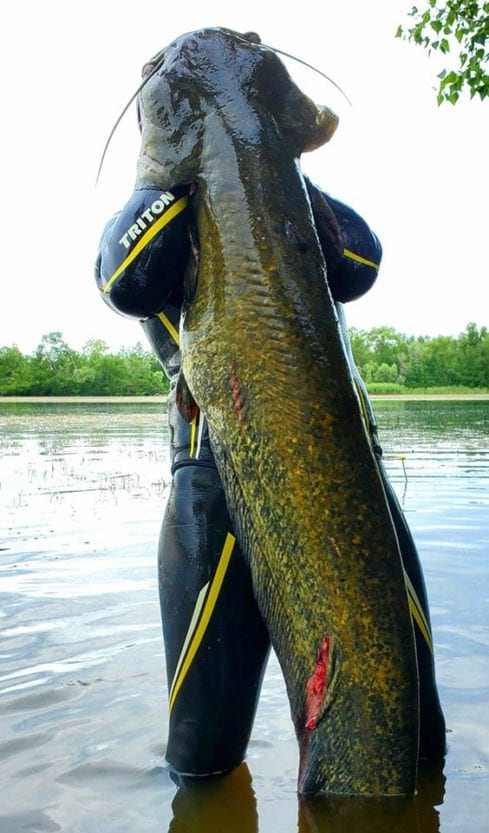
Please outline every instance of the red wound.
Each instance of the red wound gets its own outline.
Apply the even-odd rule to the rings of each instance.
[[[180,372],[177,382],[176,391],[176,404],[180,414],[184,420],[190,423],[199,414],[199,408],[193,397],[182,373]]]
[[[242,392],[236,370],[236,364],[233,360],[230,381],[231,392],[234,402],[234,409],[240,425],[244,427]]]
[[[306,729],[311,730],[316,729],[324,699],[327,683],[327,677],[330,654],[331,640],[330,636],[326,635],[323,639],[317,655],[315,670],[313,674],[308,680],[306,686],[306,721],[305,725]]]

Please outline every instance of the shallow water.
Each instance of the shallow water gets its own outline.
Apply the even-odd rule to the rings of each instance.
[[[431,603],[439,687],[449,729],[449,749],[443,772],[420,772],[418,797],[407,802],[315,801],[298,803],[295,791],[297,751],[280,672],[273,656],[268,667],[246,764],[222,781],[177,792],[164,764],[167,701],[156,580],[156,546],[169,477],[164,420],[161,405],[0,405],[0,621],[1,643],[0,676],[0,830],[4,833],[93,833],[165,833],[249,833],[298,830],[302,833],[481,833],[489,828],[489,439],[489,402],[376,402],[386,465],[418,544]]]

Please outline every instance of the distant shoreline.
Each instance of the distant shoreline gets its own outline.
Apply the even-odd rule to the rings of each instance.
[[[43,404],[94,404],[141,403],[165,403],[167,398],[166,394],[155,396],[0,396],[0,404],[8,403]]]
[[[141,404],[147,403],[166,404],[167,394],[149,396],[24,396],[0,396],[0,404],[8,403],[57,404]],[[489,401],[489,393],[457,394],[369,394],[369,398],[373,401],[413,401],[476,400]]]
[[[424,401],[463,400],[484,400],[489,401],[489,393],[483,393],[463,394],[459,393],[449,394],[427,394],[369,394],[369,399],[374,400],[420,400]]]

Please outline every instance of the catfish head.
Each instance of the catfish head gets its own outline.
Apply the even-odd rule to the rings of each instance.
[[[333,135],[338,121],[337,116],[326,107],[317,107],[292,81],[285,67],[273,50],[260,44],[258,36],[253,33],[242,35],[224,28],[211,28],[188,33],[178,38],[156,55],[142,70],[149,76],[141,91],[138,102],[142,129],[142,144],[138,167],[137,185],[166,188],[199,180],[207,145],[206,136],[212,131],[214,144],[216,133],[212,128],[218,120],[225,125],[225,131],[235,144],[247,147],[283,147],[293,158],[322,145]]]

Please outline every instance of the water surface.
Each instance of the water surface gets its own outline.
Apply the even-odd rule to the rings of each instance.
[[[0,677],[0,828],[3,833],[120,833],[188,833],[267,833],[287,831],[306,833],[480,833],[489,828],[489,587],[488,575],[489,503],[489,402],[375,402],[386,465],[418,544],[430,598],[440,693],[447,720],[449,750],[443,771],[421,772],[417,798],[406,802],[319,801],[298,803],[295,791],[297,751],[280,671],[273,656],[268,667],[246,764],[222,781],[177,792],[164,763],[167,699],[157,593],[156,546],[170,476],[162,405],[0,405],[0,620],[1,642]]]

